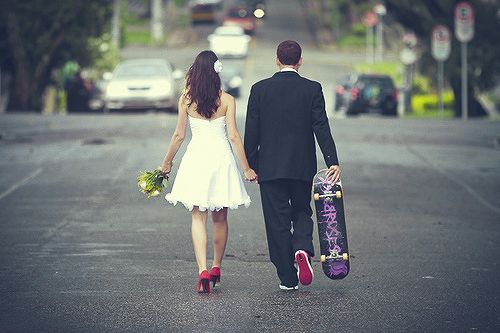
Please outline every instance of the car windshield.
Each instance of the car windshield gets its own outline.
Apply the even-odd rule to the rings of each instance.
[[[230,36],[239,36],[243,35],[243,30],[239,27],[227,27],[223,28],[219,28],[215,30],[215,34],[219,35]]]
[[[167,76],[169,75],[169,71],[167,66],[165,66],[154,64],[123,64],[118,66],[116,70],[114,75],[116,78],[139,77],[150,77]]]
[[[391,87],[393,87],[393,83],[391,79],[387,77],[361,77],[359,80],[360,83],[367,86],[369,85],[373,85],[382,87],[386,88]]]

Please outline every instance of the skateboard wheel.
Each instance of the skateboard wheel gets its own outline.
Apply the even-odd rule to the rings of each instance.
[[[320,258],[320,262],[325,262],[326,260],[326,256],[325,255],[321,255]]]
[[[342,256],[342,257],[344,261],[348,261],[349,260],[349,256],[348,253],[344,253]]]
[[[320,197],[319,193],[314,193],[313,197],[315,201],[318,201]]]
[[[336,191],[335,193],[335,197],[338,199],[342,198],[342,192],[340,191]]]

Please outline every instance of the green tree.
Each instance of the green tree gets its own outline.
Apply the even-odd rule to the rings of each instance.
[[[497,14],[500,9],[499,1],[481,0],[470,1],[475,13],[475,35],[468,47],[468,75],[469,79],[468,102],[469,116],[480,116],[485,115],[485,111],[475,97],[475,93],[492,88],[500,75],[500,64],[498,60],[500,55],[500,36],[498,29],[500,20]],[[423,52],[420,67],[430,75],[435,76],[435,62],[430,55],[431,32],[434,25],[441,24],[447,25],[453,34],[454,28],[454,8],[459,0],[422,0],[418,1],[408,0],[386,0],[385,2],[388,12],[402,25],[416,34],[420,40],[420,46]],[[461,67],[460,52],[460,43],[452,37],[452,50],[450,58],[445,62],[445,74],[455,96],[455,116],[461,116],[461,88],[460,71]]]
[[[81,66],[87,66],[92,62],[95,52],[91,38],[101,36],[109,26],[112,10],[111,2],[107,0],[26,0],[22,1],[1,1],[0,22],[0,65],[4,71],[10,72],[13,78],[12,82],[9,108],[19,110],[31,110],[40,108],[41,98],[45,88],[50,81],[53,70],[62,66],[66,61],[71,60],[77,61]]]

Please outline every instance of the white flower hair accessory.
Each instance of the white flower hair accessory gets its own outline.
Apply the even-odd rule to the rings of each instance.
[[[220,73],[222,71],[223,67],[223,66],[220,60],[217,60],[214,64],[214,69],[216,73]]]

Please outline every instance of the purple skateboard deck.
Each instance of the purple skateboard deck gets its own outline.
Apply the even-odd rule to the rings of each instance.
[[[331,279],[342,279],[348,275],[350,267],[346,226],[345,221],[343,198],[343,192],[341,183],[331,184],[326,180],[326,175],[327,169],[318,171],[313,180],[313,198],[315,203],[321,254],[320,259],[324,273]]]

